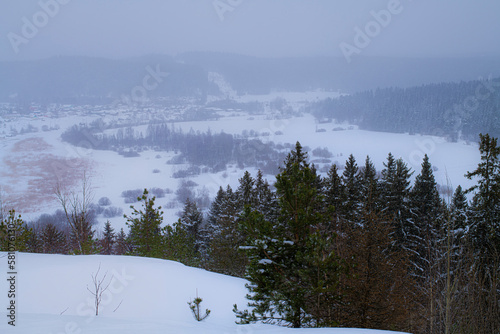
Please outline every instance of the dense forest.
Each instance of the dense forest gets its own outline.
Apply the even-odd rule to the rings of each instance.
[[[260,172],[254,177],[246,171],[237,189],[220,188],[206,215],[188,198],[179,220],[175,223],[163,221],[163,213],[148,190],[143,191],[129,216],[124,216],[129,230],[115,232],[108,222],[99,235],[93,226],[85,179],[80,196],[57,195],[63,207],[60,225],[47,219],[43,224],[29,225],[12,211],[3,215],[0,227],[0,250],[8,250],[8,233],[16,232],[15,249],[21,251],[70,254],[124,254],[171,259],[210,270],[247,279],[249,306],[234,305],[235,316],[241,324],[259,321],[293,327],[357,327],[399,330],[417,333],[498,333],[500,328],[500,156],[497,139],[488,135],[480,135],[481,163],[466,176],[478,182],[470,189],[457,188],[451,198],[442,198],[438,192],[431,163],[426,155],[413,183],[409,180],[415,171],[389,153],[382,172],[378,174],[369,157],[360,166],[351,154],[342,173],[333,164],[326,177],[319,176],[299,142],[286,157],[272,188]],[[472,193],[472,201],[467,200],[466,193]]]
[[[336,119],[341,122],[345,121],[359,125],[362,129],[387,132],[436,135],[446,137],[454,141],[460,139],[475,140],[481,131],[489,133],[494,136],[500,136],[500,78],[454,83],[431,84],[410,88],[389,88],[366,91],[343,96],[337,99],[330,99],[312,104],[308,109],[320,120]]]

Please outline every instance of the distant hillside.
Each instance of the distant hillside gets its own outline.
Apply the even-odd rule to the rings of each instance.
[[[145,84],[155,89],[147,89],[147,97],[195,97],[203,100],[207,94],[216,95],[220,92],[214,84],[209,82],[208,72],[218,72],[238,94],[266,94],[272,91],[302,91],[320,89],[353,93],[365,90],[387,87],[404,87],[449,81],[474,80],[481,76],[500,75],[500,59],[486,58],[424,59],[360,57],[350,65],[342,58],[316,57],[292,58],[260,58],[230,54],[206,53],[185,53],[175,57],[165,56],[150,56],[120,60],[84,57],[55,57],[43,60],[11,62],[0,62],[0,102],[58,102],[78,104],[87,103],[111,103],[123,94],[131,95],[135,87],[139,87],[138,94]],[[145,80],[151,71],[168,72],[170,76],[164,77],[157,87],[153,77]]]
[[[151,56],[138,58],[122,60],[82,57],[56,57],[44,60],[16,62],[0,62],[0,101],[27,102],[34,101],[43,102],[86,103],[109,103],[124,94],[130,96],[135,93],[139,98],[145,90],[148,97],[167,96],[198,96],[203,97],[206,93],[208,85],[207,75],[205,71],[199,67],[175,62],[171,57],[163,56]]]
[[[455,83],[430,84],[411,88],[390,88],[373,90],[361,92],[335,99],[331,99],[311,104],[308,109],[312,113],[320,120],[335,119],[339,121],[346,121],[357,125],[366,130],[401,133],[415,133],[447,137],[454,141],[460,138],[476,141],[479,133],[488,133],[496,137],[500,136],[500,78],[485,80],[477,80]]]
[[[260,94],[265,94],[273,90],[303,91],[316,89],[337,90],[348,93],[352,93],[372,89],[388,87],[408,87],[425,84],[466,80],[473,80],[490,75],[496,76],[500,75],[500,59],[488,58],[455,58],[451,59],[439,58],[435,59],[405,58],[360,57],[354,62],[348,64],[344,58],[320,57],[286,58],[259,58],[232,54],[214,53],[185,53],[176,58],[186,63],[199,66],[209,71],[217,72],[223,75],[239,93]]]

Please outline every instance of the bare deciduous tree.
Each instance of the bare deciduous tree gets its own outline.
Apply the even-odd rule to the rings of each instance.
[[[91,212],[90,208],[93,198],[93,194],[90,180],[86,172],[84,173],[80,192],[66,192],[60,183],[56,184],[55,194],[62,206],[70,229],[70,245],[77,254],[88,254],[92,252],[93,237]]]
[[[101,264],[99,264],[98,271],[94,274],[92,274],[92,278],[93,284],[92,291],[87,285],[87,289],[94,297],[94,303],[96,312],[96,316],[98,316],[99,308],[99,306],[102,300],[102,296],[103,294],[108,288],[111,282],[111,280],[105,284],[107,273],[107,271],[100,279],[99,277],[99,273],[101,268]]]

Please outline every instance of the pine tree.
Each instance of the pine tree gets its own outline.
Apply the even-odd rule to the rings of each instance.
[[[189,266],[199,266],[200,263],[199,254],[196,249],[196,241],[194,235],[190,233],[180,219],[172,225],[167,225],[164,229],[164,247],[164,258],[175,261],[177,261]]]
[[[111,224],[109,220],[105,223],[104,229],[104,233],[103,237],[101,241],[101,253],[106,255],[110,255],[114,253],[113,250],[115,242],[115,237],[114,230],[111,226]]]
[[[321,228],[327,225],[325,216],[315,210],[322,199],[317,187],[317,176],[307,162],[307,154],[303,151],[299,142],[285,161],[285,166],[276,177],[276,189],[280,211],[277,223],[266,221],[263,214],[247,207],[241,224],[247,238],[245,249],[250,260],[247,270],[249,307],[253,307],[252,311],[238,311],[236,305],[234,310],[243,323],[257,321],[283,324],[296,328],[321,324],[332,325],[334,321],[322,312],[333,306],[332,302],[337,299],[336,289],[339,266],[336,256],[333,251],[333,235],[323,235]]]
[[[125,215],[124,216],[127,220],[127,224],[130,228],[130,239],[133,245],[134,253],[140,256],[163,258],[163,253],[162,244],[163,238],[161,234],[161,226],[163,218],[163,212],[160,207],[155,208],[155,197],[149,197],[148,189],[144,189],[143,195],[137,199],[142,203],[143,209],[139,210],[135,209],[133,205],[130,206],[133,211],[130,217]]]
[[[29,250],[29,241],[33,233],[32,228],[28,227],[26,223],[22,219],[20,214],[16,218],[15,210],[10,210],[8,216],[3,219],[0,223],[0,251],[21,251],[21,252]]]

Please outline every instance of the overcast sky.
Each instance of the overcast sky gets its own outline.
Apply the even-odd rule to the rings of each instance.
[[[500,1],[496,0],[316,0],[1,0],[0,5],[0,60],[34,59],[60,55],[78,55],[120,58],[155,53],[175,55],[187,51],[218,51],[260,56],[309,56],[314,55],[341,56],[345,53],[369,55],[398,56],[474,56],[479,55],[500,56]]]

